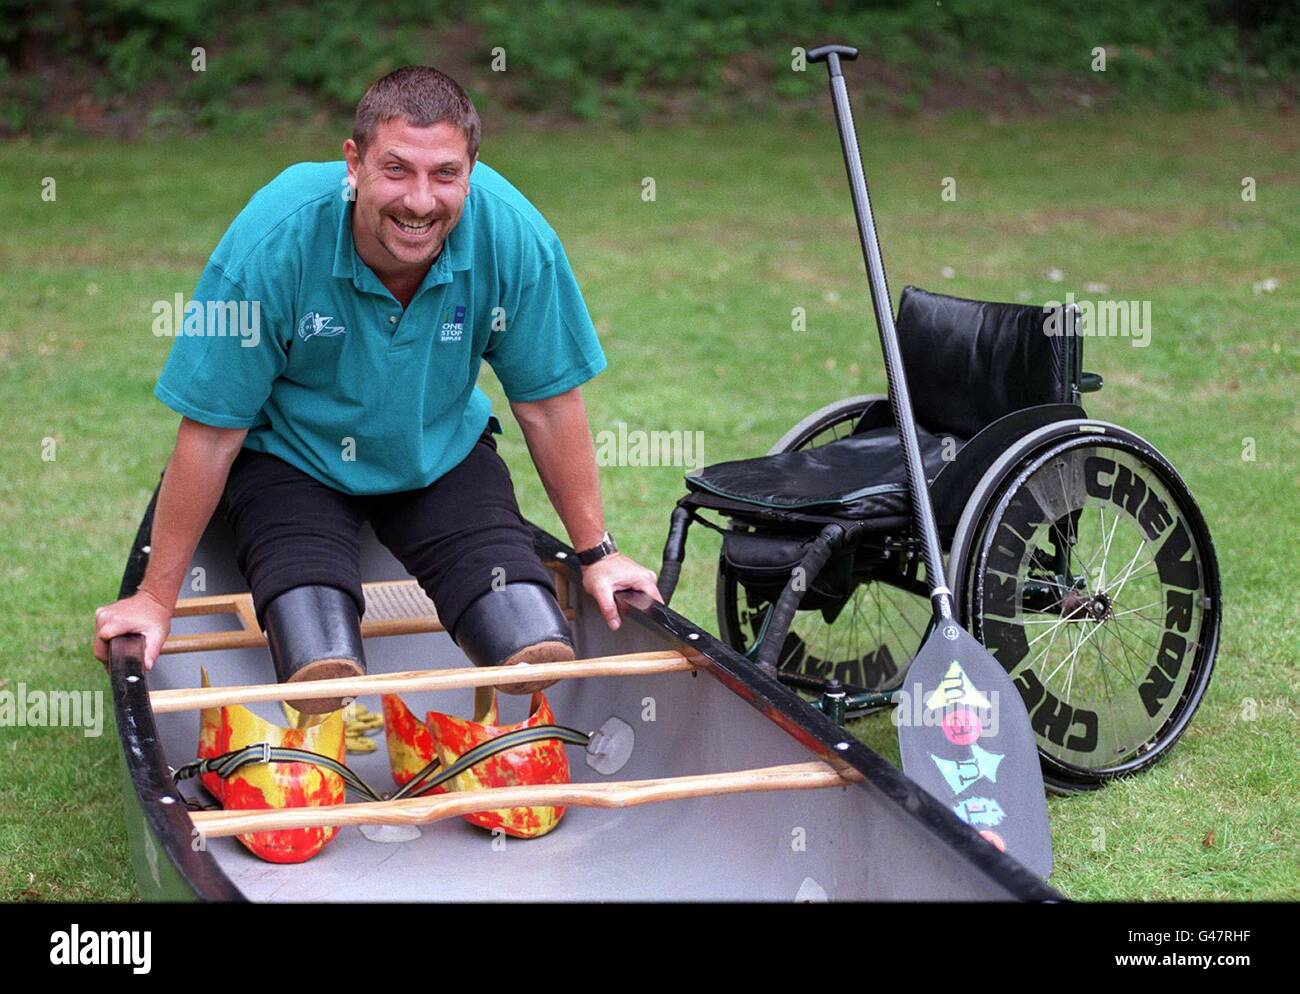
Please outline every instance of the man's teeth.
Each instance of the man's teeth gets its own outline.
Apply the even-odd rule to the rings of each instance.
[[[433,225],[433,221],[431,220],[422,224],[413,224],[404,222],[394,218],[395,223],[405,231],[414,234],[422,234],[428,232]]]

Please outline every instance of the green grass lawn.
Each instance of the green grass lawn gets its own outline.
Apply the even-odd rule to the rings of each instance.
[[[1168,761],[1149,774],[1093,794],[1051,801],[1057,888],[1074,899],[1294,899],[1300,895],[1294,599],[1287,580],[1296,541],[1297,326],[1300,322],[1300,140],[1291,122],[1256,111],[1065,117],[997,122],[974,117],[859,121],[893,293],[910,283],[964,296],[1040,302],[1104,283],[1109,297],[1152,301],[1153,336],[1147,349],[1120,339],[1088,340],[1085,363],[1107,380],[1088,408],[1151,439],[1183,473],[1211,525],[1223,572],[1225,619],[1216,675],[1198,717]],[[170,343],[151,334],[151,302],[189,292],[221,232],[252,192],[293,161],[338,157],[335,137],[273,142],[252,137],[127,145],[73,140],[0,146],[0,680],[42,688],[107,689],[89,650],[92,610],[114,596],[132,534],[172,442],[177,419],[149,393]],[[703,430],[708,462],[760,453],[806,412],[842,396],[884,389],[840,155],[828,114],[813,120],[753,119],[651,132],[487,133],[482,153],[542,209],[562,236],[611,362],[586,390],[593,429]],[[0,729],[0,899],[120,900],[134,897],[121,818],[117,745],[109,717],[102,738],[67,729]],[[602,478],[609,525],[629,553],[656,568],[670,508],[681,491],[680,468],[606,467]],[[717,537],[697,528],[675,608],[715,631],[712,572]],[[513,423],[502,445],[526,513],[544,527],[559,530]],[[875,718],[859,734],[896,762],[892,727]],[[792,308],[806,309],[807,331],[791,331]],[[57,201],[42,201],[42,178],[56,178]],[[956,179],[957,201],[940,199],[944,177]],[[1254,177],[1258,199],[1242,201],[1242,178]],[[501,416],[509,416],[494,382],[484,376]],[[642,199],[644,178],[654,178],[655,200]]]

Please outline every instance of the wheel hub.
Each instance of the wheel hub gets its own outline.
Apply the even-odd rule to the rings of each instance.
[[[1061,615],[1064,619],[1074,621],[1089,621],[1101,622],[1110,617],[1112,608],[1111,601],[1105,593],[1101,592],[1091,595],[1075,590],[1069,590],[1061,600]]]

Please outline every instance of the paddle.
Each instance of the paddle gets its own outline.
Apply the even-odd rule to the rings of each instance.
[[[1053,866],[1044,787],[1035,738],[1025,706],[1006,670],[955,620],[951,593],[947,588],[938,533],[921,456],[887,283],[841,63],[858,57],[856,48],[831,44],[807,51],[807,61],[827,63],[834,106],[886,369],[889,399],[905,460],[916,534],[921,538],[935,623],[911,664],[894,713],[904,772],[990,841],[1045,878]]]

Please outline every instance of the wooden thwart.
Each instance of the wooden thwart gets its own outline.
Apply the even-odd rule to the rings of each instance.
[[[234,615],[242,627],[231,630],[173,634],[164,643],[160,652],[166,654],[265,647],[266,641],[257,622],[251,595],[247,592],[181,599],[177,601],[174,617]],[[361,635],[368,638],[443,631],[434,606],[416,580],[366,582],[362,586],[367,608],[361,623]],[[558,599],[566,617],[572,620],[575,614],[568,600],[567,578],[557,568],[553,573],[557,587]]]
[[[271,701],[290,701],[322,697],[352,697],[404,692],[435,691],[526,683],[544,679],[639,676],[695,670],[692,655],[673,650],[666,650],[599,657],[571,661],[484,668],[461,668],[376,674],[362,677],[277,684],[159,690],[150,693],[150,702],[155,715],[229,705]]]
[[[477,812],[517,807],[570,807],[625,808],[686,798],[746,793],[845,787],[862,776],[843,776],[824,762],[816,761],[740,771],[649,780],[606,783],[526,785],[388,801],[267,810],[196,812],[189,815],[203,836],[211,838],[247,833],[312,827],[372,824],[424,824]]]

